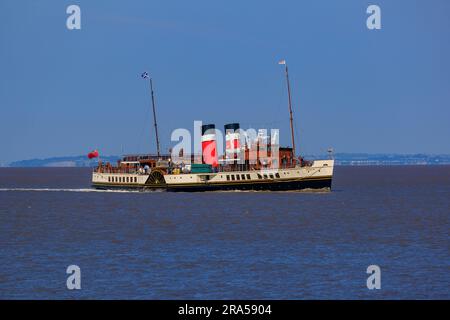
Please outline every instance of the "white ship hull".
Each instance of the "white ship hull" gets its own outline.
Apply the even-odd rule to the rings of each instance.
[[[331,189],[334,164],[334,160],[316,160],[309,166],[282,169],[209,173],[168,174],[162,175],[146,174],[116,173],[106,173],[94,172],[92,175],[92,183],[94,187],[106,189],[118,188],[127,189],[160,189],[168,191],[204,191],[227,190],[292,190],[315,189]]]

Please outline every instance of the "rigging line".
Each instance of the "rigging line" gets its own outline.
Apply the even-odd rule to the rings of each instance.
[[[294,125],[294,129],[297,140],[298,141],[300,141],[299,137],[301,136],[298,134],[302,132],[301,128],[298,128],[298,126]],[[304,144],[302,143],[297,143],[297,150],[300,157],[301,153],[300,150],[305,151]],[[294,123],[295,121],[295,115],[294,117]]]
[[[284,72],[282,73],[279,89],[278,98],[278,110],[280,110],[280,112],[276,115],[283,115],[282,120],[280,120],[280,124],[286,124],[285,128],[289,128],[290,126],[289,121],[290,120],[286,121],[284,114],[286,106],[287,100],[286,96],[286,92],[288,89],[286,80]],[[296,112],[295,108],[295,104],[293,101],[294,111],[293,110],[294,118],[294,130],[296,129],[295,122],[295,118]],[[292,147],[292,141],[288,141],[288,145]],[[292,84],[292,76],[290,76],[290,80]],[[298,135],[295,137],[298,142]],[[290,135],[289,130],[287,130],[288,134],[289,135]],[[279,128],[281,132],[281,130],[283,128]],[[292,98],[292,93],[291,96]],[[292,101],[294,100],[293,98]]]

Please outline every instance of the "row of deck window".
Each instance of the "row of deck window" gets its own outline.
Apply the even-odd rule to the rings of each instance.
[[[250,174],[240,174],[242,175],[237,174],[235,175],[226,175],[227,180],[229,181],[231,179],[232,181],[239,180],[246,180],[246,179],[250,180],[251,178]]]
[[[260,175],[262,174],[257,174],[259,180],[260,179],[274,179],[276,176],[276,178],[280,178],[280,177],[279,173],[275,173],[275,175],[273,174],[266,174]]]
[[[109,176],[108,178],[108,182],[112,182],[127,183],[137,183],[137,177],[129,177],[113,176]]]
[[[234,175],[234,174],[232,175],[226,175],[227,181],[246,180],[250,180],[251,178],[250,174],[238,174]],[[264,174],[262,175],[257,173],[258,179],[268,179],[280,178],[279,172],[274,174],[268,174],[270,175]]]

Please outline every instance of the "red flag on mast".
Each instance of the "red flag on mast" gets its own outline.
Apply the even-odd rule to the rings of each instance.
[[[89,153],[87,154],[89,155],[87,155],[89,159],[93,159],[94,158],[99,157],[99,153],[97,149]]]

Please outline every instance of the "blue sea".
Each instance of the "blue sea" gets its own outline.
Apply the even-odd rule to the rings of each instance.
[[[396,166],[350,167],[336,167],[332,192],[219,192],[197,193],[133,192],[94,191],[90,187],[90,169],[76,168],[0,168],[0,299],[450,299],[450,166]],[[66,268],[74,264],[80,267],[81,290],[68,290]],[[378,265],[381,271],[381,289],[368,290],[366,283],[369,265]]]

